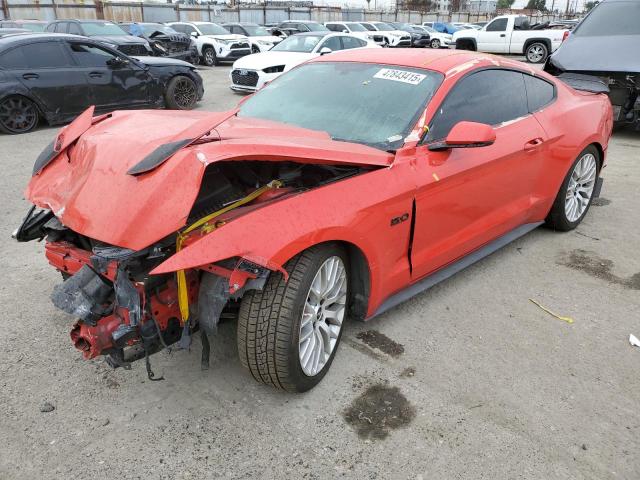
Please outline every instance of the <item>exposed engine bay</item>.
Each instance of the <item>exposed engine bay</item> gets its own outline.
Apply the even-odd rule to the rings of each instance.
[[[221,317],[233,315],[244,292],[253,289],[261,289],[272,270],[242,258],[234,258],[175,273],[155,275],[149,273],[170,256],[246,212],[299,193],[367,171],[365,167],[353,166],[302,164],[290,162],[242,161],[223,161],[207,165],[198,194],[189,214],[184,228],[154,244],[137,251],[107,244],[80,234],[66,227],[51,211],[32,208],[14,235],[19,242],[45,238],[46,259],[63,275],[64,282],[55,287],[51,298],[55,306],[77,318],[70,334],[73,343],[86,360],[105,354],[110,366],[129,368],[131,362],[146,357],[149,379],[155,379],[149,363],[149,355],[179,342],[177,348],[189,348],[193,331],[201,330],[203,349],[202,364],[205,369],[209,363],[209,336],[214,334]]]

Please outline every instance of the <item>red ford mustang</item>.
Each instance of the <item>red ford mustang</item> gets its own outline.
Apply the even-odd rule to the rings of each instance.
[[[518,62],[472,52],[374,49],[326,55],[288,72],[229,112],[122,111],[93,118],[91,108],[63,130],[38,158],[25,196],[35,205],[14,235],[21,241],[46,237],[45,257],[66,278],[52,293],[53,304],[78,318],[70,337],[86,359],[105,354],[113,366],[128,366],[131,361],[145,357],[150,378],[149,354],[174,343],[188,346],[194,329],[201,330],[204,368],[208,365],[209,341],[222,315],[237,315],[239,356],[255,379],[291,391],[306,391],[318,383],[328,370],[340,341],[344,319],[370,319],[545,222],[555,230],[571,230],[580,223],[599,190],[612,123],[612,109],[606,95],[574,90],[553,77]]]

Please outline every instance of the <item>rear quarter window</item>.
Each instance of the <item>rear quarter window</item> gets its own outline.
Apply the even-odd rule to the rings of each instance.
[[[525,74],[524,77],[524,81],[527,95],[528,111],[532,113],[540,110],[554,101],[555,97],[555,86],[545,80]]]

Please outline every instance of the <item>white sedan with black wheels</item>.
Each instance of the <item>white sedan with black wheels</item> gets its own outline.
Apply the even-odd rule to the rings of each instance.
[[[294,67],[318,56],[328,54],[334,51],[361,48],[380,48],[376,45],[368,42],[349,34],[325,32],[306,32],[288,37],[269,51],[250,55],[236,60],[230,73],[231,89],[238,92],[253,92],[259,89],[265,84]]]

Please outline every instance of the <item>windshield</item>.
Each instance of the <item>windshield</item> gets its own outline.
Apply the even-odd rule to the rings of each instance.
[[[345,25],[350,29],[350,31],[358,32],[363,31],[367,31],[367,29],[365,27],[358,23],[349,23]]]
[[[238,116],[264,119],[328,133],[332,139],[360,143],[387,151],[399,148],[441,82],[443,76],[433,71],[413,68],[350,62],[318,62],[303,65],[276,79],[242,104]]]
[[[205,23],[203,24],[197,24],[195,25],[200,31],[203,35],[228,35],[231,33],[225,29],[217,24],[209,23]]]
[[[317,23],[304,23],[304,24],[310,31],[315,32],[330,31],[325,26]]]
[[[151,35],[158,32],[169,35],[178,33],[173,28],[160,24],[143,24],[142,27],[143,30],[146,35]]]
[[[127,35],[129,34],[115,24],[108,22],[89,22],[85,23],[82,23],[82,27],[86,35],[91,36],[118,36]]]
[[[286,38],[270,50],[273,51],[278,51],[295,52],[310,53],[314,48],[325,36],[323,33],[319,35],[293,35]]]
[[[392,31],[397,29],[385,23],[379,22],[381,23],[374,23],[373,25],[380,31]]]
[[[366,28],[365,29],[369,31],[376,31],[375,27],[374,27],[370,24],[365,23],[361,25]]]
[[[625,2],[615,2],[611,3],[607,2],[600,3],[574,30],[572,35],[579,36],[605,36],[628,35],[640,35],[640,2],[636,0]]]
[[[266,28],[259,26],[246,26],[242,26],[249,36],[271,36],[271,34]]]
[[[424,26],[420,27],[429,33],[436,33],[438,32],[434,29],[430,27],[426,26]]]
[[[27,22],[19,24],[19,28],[20,28],[28,30],[35,32],[43,32],[46,25],[45,23],[34,23]]]

